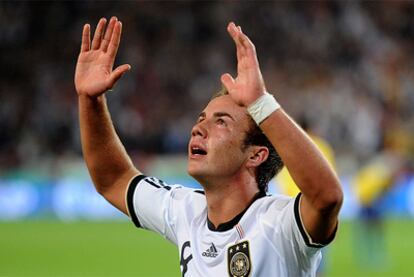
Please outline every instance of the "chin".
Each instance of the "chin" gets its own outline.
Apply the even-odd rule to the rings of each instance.
[[[202,184],[204,179],[205,179],[206,173],[201,170],[193,166],[191,166],[189,165],[187,169],[188,174],[197,181],[201,184]]]
[[[188,166],[187,171],[190,176],[196,179],[198,178],[196,177],[200,175],[200,170],[198,170],[193,166]]]

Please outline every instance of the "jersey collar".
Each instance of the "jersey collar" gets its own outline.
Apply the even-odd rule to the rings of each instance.
[[[267,194],[263,191],[258,191],[260,192],[256,193],[254,197],[248,206],[239,214],[229,221],[219,224],[216,229],[213,223],[209,220],[209,219],[207,215],[207,225],[210,231],[222,232],[227,231],[231,229],[237,224],[248,209],[257,199],[267,196],[265,195]]]

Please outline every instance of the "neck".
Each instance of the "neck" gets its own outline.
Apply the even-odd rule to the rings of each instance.
[[[257,184],[254,178],[234,178],[231,180],[223,180],[219,182],[215,182],[204,186],[206,197],[208,213],[208,217],[210,221],[216,227],[222,223],[228,222],[247,208],[251,203],[256,194],[259,192]]]

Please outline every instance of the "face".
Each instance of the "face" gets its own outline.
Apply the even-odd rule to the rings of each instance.
[[[247,151],[244,151],[243,142],[249,127],[248,115],[246,113],[245,109],[235,104],[229,95],[225,95],[212,99],[200,115],[192,130],[191,137],[188,149],[188,173],[204,185],[219,180],[224,180],[233,177],[244,168],[244,164],[248,156]]]

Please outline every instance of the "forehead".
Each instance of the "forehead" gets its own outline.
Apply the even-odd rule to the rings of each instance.
[[[246,108],[240,106],[235,103],[229,95],[222,95],[224,96],[219,96],[211,100],[208,104],[203,111],[207,117],[212,115],[216,113],[226,113],[230,115],[237,122],[241,122],[245,121],[247,125],[248,117]]]

